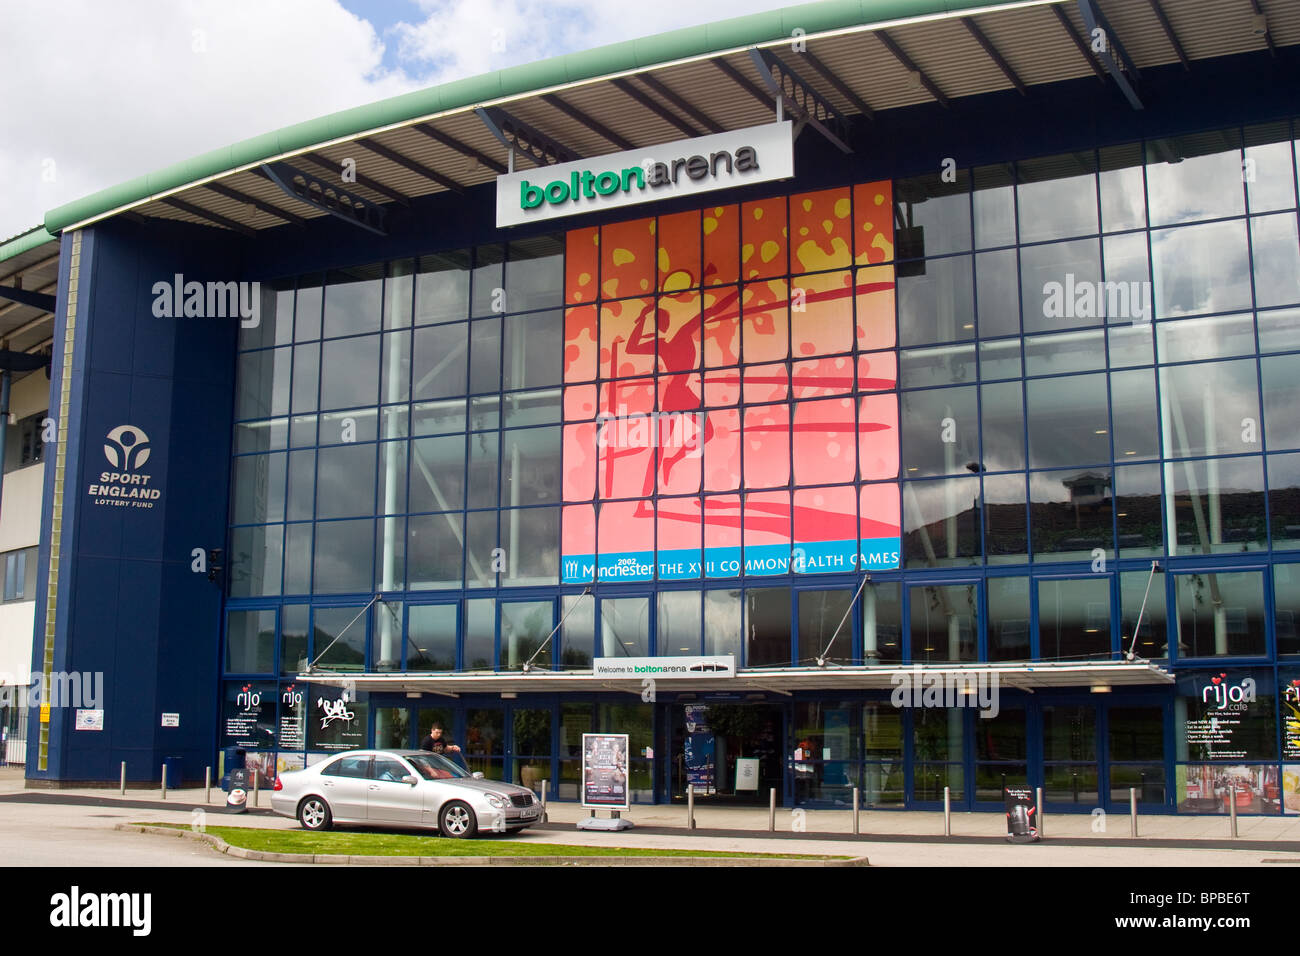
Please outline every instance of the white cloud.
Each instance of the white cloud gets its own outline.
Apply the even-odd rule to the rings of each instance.
[[[638,7],[612,6],[591,0],[559,4],[528,0],[421,0],[421,21],[378,27],[348,11],[336,0],[134,0],[129,4],[86,0],[11,0],[0,9],[0,35],[5,36],[5,56],[0,58],[0,89],[7,90],[0,155],[0,239],[40,224],[48,209],[210,150],[285,126],[422,87],[569,52],[779,5],[778,0],[723,0],[706,8],[687,0],[666,0],[653,6],[653,19],[641,16]],[[397,45],[396,69],[384,67],[385,39]]]

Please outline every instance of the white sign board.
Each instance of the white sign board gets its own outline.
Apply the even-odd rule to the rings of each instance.
[[[757,183],[793,178],[793,123],[784,121],[501,175],[497,179],[497,227],[511,226]]]
[[[756,758],[737,758],[736,765],[735,787],[736,791],[747,790],[757,791],[759,784],[759,768],[760,760]]]
[[[668,679],[730,678],[736,676],[734,655],[701,657],[634,657],[596,658],[593,662],[593,676],[607,678]]]
[[[75,714],[75,731],[102,731],[104,726],[104,709],[76,709]]]
[[[162,713],[161,718],[161,727],[179,727],[180,719],[179,713]]]

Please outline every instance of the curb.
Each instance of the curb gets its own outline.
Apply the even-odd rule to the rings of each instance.
[[[771,867],[865,867],[870,865],[867,857],[833,860],[782,859],[755,857],[623,856],[478,856],[462,857],[312,854],[298,854],[260,851],[232,846],[216,835],[175,828],[119,823],[114,826],[114,830],[186,838],[206,843],[219,852],[235,858],[277,863],[424,866],[654,866],[676,865],[716,867],[750,866]]]

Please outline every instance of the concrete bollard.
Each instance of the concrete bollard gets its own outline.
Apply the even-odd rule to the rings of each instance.
[[[853,831],[854,835],[860,835],[860,793],[859,788],[854,787],[852,792],[853,804]]]
[[[951,836],[951,798],[950,787],[946,786],[944,788],[943,808],[944,818],[944,836]]]
[[[694,788],[693,784],[688,784],[687,791],[688,819],[688,829],[695,830],[694,805]]]
[[[210,803],[211,801],[211,780],[212,770],[211,766],[205,767],[205,804]]]
[[[776,792],[775,788],[770,788],[769,795],[769,813],[768,832],[775,832],[776,798]]]
[[[122,760],[120,771],[120,794],[125,796],[126,784],[126,762]]]
[[[252,774],[253,782],[253,805],[255,808],[259,806],[259,789],[260,771],[255,769]]]
[[[1236,804],[1236,786],[1231,786],[1228,791],[1229,797],[1230,834],[1233,839],[1238,838],[1238,822]]]
[[[161,770],[161,799],[166,801],[167,781],[166,764],[164,763]]]
[[[1138,835],[1138,811],[1137,788],[1129,788],[1130,806],[1130,836],[1136,838]]]
[[[1035,804],[1038,816],[1038,833],[1040,840],[1044,834],[1043,791],[1041,787],[1035,788]]]

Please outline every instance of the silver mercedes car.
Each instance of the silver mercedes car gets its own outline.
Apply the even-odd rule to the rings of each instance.
[[[270,797],[274,812],[297,819],[306,830],[325,831],[335,824],[365,824],[387,827],[437,828],[445,837],[470,838],[480,831],[516,832],[540,821],[543,812],[532,791],[517,785],[483,779],[481,774],[472,774],[441,755],[419,750],[359,750],[342,753],[302,770],[281,772]]]

